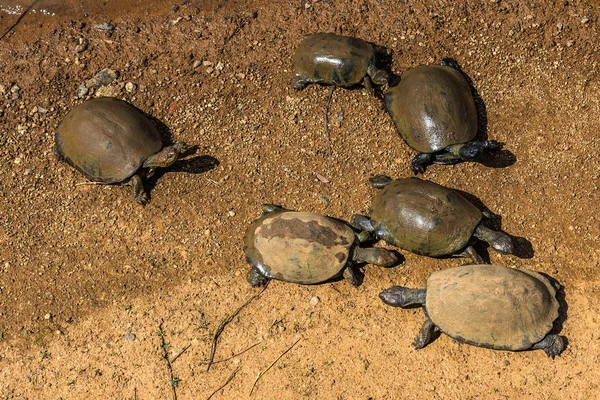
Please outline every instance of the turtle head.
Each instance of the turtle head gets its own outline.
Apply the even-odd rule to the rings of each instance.
[[[171,165],[176,161],[184,154],[188,151],[190,147],[184,143],[180,142],[174,144],[170,146],[164,147],[162,150],[146,159],[143,166],[146,168],[150,168],[152,169],[160,167],[167,167]]]
[[[394,286],[385,290],[379,294],[380,299],[386,304],[391,306],[404,308],[418,305],[422,305],[425,303],[426,289],[415,289],[398,286]]]
[[[503,232],[495,232],[496,234],[494,238],[489,241],[489,244],[498,252],[504,254],[512,254],[514,250],[513,241],[509,235]]]

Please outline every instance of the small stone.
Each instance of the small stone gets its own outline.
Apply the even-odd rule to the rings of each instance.
[[[89,92],[89,91],[88,87],[84,84],[83,83],[79,85],[78,90],[78,98],[84,98]]]
[[[320,302],[320,301],[319,297],[315,296],[313,296],[310,301],[310,305],[314,307],[315,306]]]
[[[231,209],[228,213],[228,215],[231,217],[233,217],[237,214],[232,210]]]
[[[94,94],[95,97],[117,97],[121,94],[121,90],[119,87],[115,86],[103,86],[99,88],[98,88]]]
[[[584,17],[581,19],[581,23],[584,24],[588,23],[589,22],[589,18],[588,17]]]
[[[173,5],[172,10],[172,12],[177,12],[179,9],[180,8],[179,5]]]
[[[11,92],[11,96],[13,100],[17,100],[20,99],[21,96],[20,91],[21,93],[21,88],[17,85],[13,85],[10,90]]]
[[[115,29],[115,26],[109,23],[105,22],[98,25],[94,26],[94,30],[95,29],[100,31],[111,32]]]
[[[211,66],[212,64],[212,62],[207,60],[206,60],[204,61],[203,62],[203,66]]]
[[[99,72],[92,78],[86,82],[86,86],[89,88],[104,86],[111,84],[119,75],[117,71],[107,68],[105,68]]]
[[[46,320],[50,320],[52,317],[53,316],[49,313],[48,313],[44,315],[44,319]]]
[[[125,339],[129,341],[134,341],[136,339],[136,335],[134,334],[130,331],[127,331],[129,332],[125,335]]]
[[[136,86],[135,84],[131,82],[127,82],[125,85],[125,90],[130,93],[134,92],[136,88]]]
[[[197,61],[194,61],[193,66],[194,69],[200,66],[203,63],[199,60],[195,60]]]
[[[80,53],[86,50],[88,46],[89,41],[88,43],[87,39],[81,37],[80,36],[78,45],[75,48],[75,52]]]
[[[41,107],[38,106],[37,108],[37,112],[41,114],[46,114],[48,111],[48,109]]]
[[[206,69],[206,73],[211,74],[214,70],[214,68],[210,67]]]
[[[217,69],[215,70],[222,71],[224,68],[224,64],[222,62],[218,62],[215,68]]]
[[[558,31],[562,31],[563,28],[563,24],[561,23],[557,23],[556,28],[557,26]]]

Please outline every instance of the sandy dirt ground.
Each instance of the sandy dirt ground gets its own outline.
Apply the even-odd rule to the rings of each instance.
[[[233,399],[244,398],[271,399],[580,399],[597,397],[600,382],[599,271],[600,76],[599,7],[596,1],[413,1],[240,1],[171,3],[160,1],[61,2],[40,0],[0,42],[0,398],[5,399]],[[400,139],[380,100],[361,90],[335,90],[330,110],[332,157],[328,159],[323,120],[328,89],[314,84],[299,92],[291,88],[292,55],[305,33],[334,32],[360,37],[393,50],[393,72],[454,57],[471,79],[480,99],[480,122],[488,137],[505,143],[505,149],[482,162],[430,167],[422,177],[472,194],[480,204],[499,216],[495,222],[516,239],[516,256],[488,252],[491,263],[536,270],[551,275],[565,288],[560,294],[564,305],[555,329],[569,341],[566,350],[552,361],[542,351],[506,352],[473,347],[442,336],[418,352],[410,346],[424,319],[421,309],[402,310],[385,306],[376,295],[393,284],[422,287],[430,272],[465,263],[457,258],[433,259],[404,252],[404,264],[388,269],[366,265],[363,284],[357,289],[343,280],[311,287],[273,281],[263,293],[247,285],[243,238],[247,225],[259,215],[261,203],[277,203],[291,209],[319,212],[347,220],[355,213],[367,213],[375,191],[366,180],[379,173],[401,178],[412,175],[407,166],[415,153]],[[195,155],[149,179],[150,204],[140,207],[127,187],[78,185],[86,178],[53,157],[54,134],[60,121],[73,106],[100,94],[125,99],[155,118],[166,138],[199,146]],[[0,0],[0,34],[4,33],[25,9],[23,2]],[[106,67],[119,74],[113,82],[101,87],[79,88]],[[215,364],[206,371],[214,333],[229,315],[216,347]],[[235,316],[235,311],[249,299],[254,299]]]

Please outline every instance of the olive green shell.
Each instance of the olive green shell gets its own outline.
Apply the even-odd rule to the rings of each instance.
[[[261,273],[268,278],[303,284],[313,284],[323,282],[340,275],[348,260],[349,255],[355,241],[355,233],[349,226],[337,220],[317,214],[306,212],[282,211],[267,214],[254,221],[246,231],[244,252],[245,250],[248,262]]]
[[[296,75],[302,76],[307,81],[313,83],[331,84],[340,87],[349,87],[359,84],[367,74],[367,70],[374,55],[374,47],[363,39],[326,33],[320,33],[307,36],[300,44],[293,58]]]
[[[448,255],[458,252],[466,246],[482,217],[480,210],[455,191],[427,180],[411,177],[393,181],[386,185],[376,196],[373,201],[371,215],[371,221],[377,237],[400,248],[419,254],[434,257]]]
[[[460,341],[487,348],[510,350],[524,350],[543,339],[553,327],[553,323],[558,316],[559,304],[556,298],[556,290],[547,278],[537,272],[484,264],[482,265],[468,265],[434,272],[427,281],[426,310],[430,320],[445,333]]]
[[[104,97],[89,100],[71,110],[65,117],[59,126],[55,138],[56,151],[64,160],[94,181],[112,183],[124,181],[133,175],[142,165],[146,158],[160,151],[163,146],[161,136],[153,123],[135,108],[126,102],[114,98]]]
[[[431,153],[439,151],[451,145],[465,143],[474,139],[477,133],[477,114],[470,87],[464,76],[457,70],[449,66],[437,65],[427,65],[410,69],[402,74],[400,83],[388,91],[385,96],[386,107],[392,118],[400,135],[411,148],[423,153]]]

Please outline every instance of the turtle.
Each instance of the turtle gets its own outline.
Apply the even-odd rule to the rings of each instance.
[[[169,146],[164,146],[159,132],[155,125],[137,109],[125,101],[110,97],[101,97],[88,100],[72,109],[59,124],[55,137],[55,152],[58,158],[65,161],[93,181],[106,184],[123,183],[132,186],[135,200],[144,206],[148,201],[148,196],[143,187],[142,176],[150,177],[156,167],[169,167],[189,149],[188,145],[180,142]]]
[[[559,317],[559,303],[556,298],[556,290],[548,278],[537,272],[494,265],[484,264],[480,265],[474,264],[445,269],[431,273],[425,289],[415,289],[398,286],[394,286],[380,293],[379,297],[387,305],[399,307],[423,306],[426,320],[413,345],[418,351],[432,341],[435,332],[440,331],[461,342],[492,349],[516,351],[530,349],[543,349],[547,355],[553,358],[561,353],[566,345],[565,339],[557,334],[551,333],[554,321]]]
[[[471,245],[472,237],[485,241],[498,252],[505,254],[513,253],[512,239],[505,233],[487,228],[483,223],[484,216],[481,211],[456,191],[433,182],[415,177],[403,178],[394,180],[384,175],[379,175],[370,179],[372,186],[381,190],[373,199],[370,216],[354,215],[351,220],[351,225],[358,229],[374,233],[375,237],[400,248],[418,254],[433,257],[451,256],[464,257],[471,257],[475,263],[484,263],[484,261]]]
[[[391,266],[397,263],[400,257],[397,252],[379,248],[364,248],[360,246],[363,241],[367,240],[369,235],[355,232],[349,225],[337,219],[311,212],[292,211],[273,204],[263,204],[262,215],[249,226],[246,232],[244,250],[247,262],[252,266],[246,278],[252,287],[264,286],[270,278],[300,284],[315,284],[325,282],[342,275],[354,286],[359,286],[359,280],[353,268],[353,263],[368,263],[383,266]]]
[[[425,172],[425,166],[432,163],[439,164],[452,164],[462,161],[477,161],[485,150],[492,151],[501,149],[504,144],[494,140],[474,140],[478,133],[477,113],[470,86],[455,60],[445,58],[440,65],[422,65],[407,70],[401,75],[400,82],[388,90],[384,97],[384,104],[400,135],[409,146],[420,153],[413,158],[410,169],[416,174]]]
[[[388,49],[367,42],[359,38],[328,33],[317,33],[305,37],[296,50],[293,61],[295,69],[295,73],[292,84],[295,89],[302,89],[312,82],[337,87],[349,88],[362,83],[370,94],[374,94],[373,84],[382,85],[388,82],[390,76],[387,71],[377,68],[378,64],[389,58],[390,53]]]

